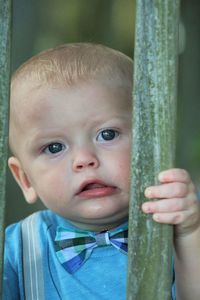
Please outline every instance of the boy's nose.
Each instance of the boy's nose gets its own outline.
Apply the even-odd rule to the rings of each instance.
[[[99,162],[96,156],[89,153],[85,153],[80,154],[79,152],[79,155],[74,159],[73,164],[73,171],[78,172],[79,172],[86,169],[87,168],[97,168],[99,166]]]

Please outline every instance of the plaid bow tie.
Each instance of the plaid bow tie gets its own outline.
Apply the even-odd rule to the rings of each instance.
[[[58,227],[57,230],[55,241],[54,240],[56,254],[60,262],[63,266],[69,273],[73,273],[82,266],[84,262],[88,259],[92,252],[95,247],[101,246],[112,245],[123,253],[127,253],[128,249],[128,234],[127,223],[124,227],[114,230],[110,231],[106,231],[98,233],[93,233],[82,231],[77,230],[71,231],[62,227]]]

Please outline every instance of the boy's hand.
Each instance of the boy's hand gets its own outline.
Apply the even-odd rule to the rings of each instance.
[[[191,180],[189,174],[185,170],[179,169],[170,169],[160,173],[158,177],[161,185],[148,187],[145,191],[145,197],[152,199],[161,199],[157,201],[150,201],[146,202],[142,205],[142,209],[144,213],[151,213],[153,216],[153,218],[156,222],[177,225],[175,227],[175,232],[176,236],[184,235],[192,232],[196,230],[194,229],[200,228],[200,205],[197,199],[195,188]]]

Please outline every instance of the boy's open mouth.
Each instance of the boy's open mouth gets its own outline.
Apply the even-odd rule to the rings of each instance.
[[[82,191],[90,190],[100,188],[106,187],[106,185],[95,183],[89,183],[91,184],[87,184],[87,185],[83,187]]]
[[[76,195],[83,197],[87,197],[91,198],[96,197],[101,197],[113,194],[116,190],[116,187],[108,185],[105,183],[101,181],[97,180],[89,180],[91,181],[86,181],[82,183]]]

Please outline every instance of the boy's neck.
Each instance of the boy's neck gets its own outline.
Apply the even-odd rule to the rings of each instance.
[[[71,224],[76,227],[80,229],[89,231],[98,232],[111,230],[118,227],[124,223],[128,221],[128,217],[127,217],[118,222],[110,224],[84,224],[76,222],[70,221]]]

